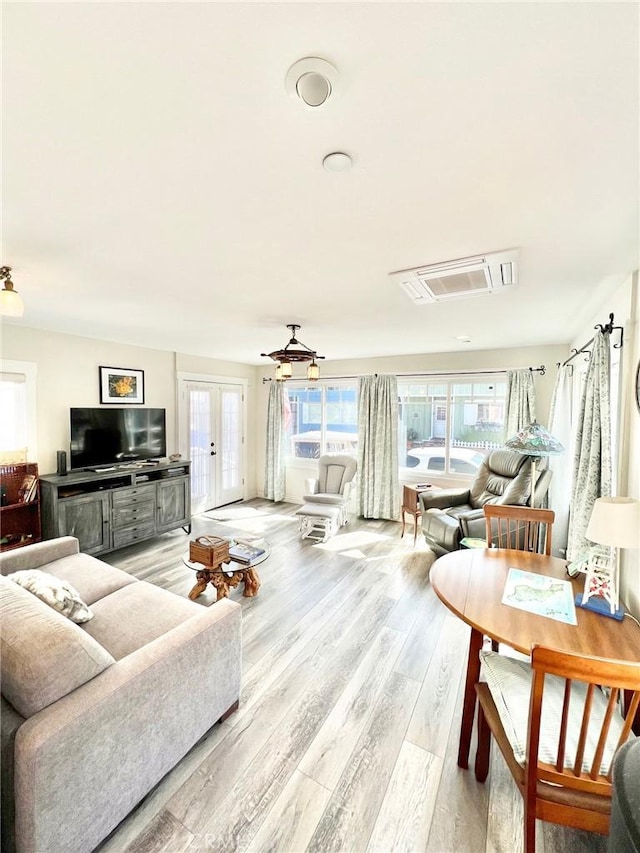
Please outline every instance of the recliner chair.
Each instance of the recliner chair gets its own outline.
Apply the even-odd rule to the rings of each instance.
[[[357,467],[356,458],[347,454],[333,453],[327,453],[319,457],[319,468],[318,479],[310,481],[311,489],[303,497],[304,503],[319,504],[338,507],[340,511],[338,521],[339,527],[347,523],[347,514],[346,507],[349,497],[351,485],[356,473]]]
[[[490,452],[482,464],[475,480],[470,488],[431,490],[423,491],[419,497],[422,513],[422,530],[428,546],[439,556],[459,548],[463,537],[484,538],[486,529],[483,508],[486,503],[509,505],[528,505],[531,497],[531,458],[510,450],[500,449]],[[535,493],[537,506],[542,501],[548,490],[552,474],[546,465],[546,459],[541,459],[537,461],[536,471],[537,479]]]

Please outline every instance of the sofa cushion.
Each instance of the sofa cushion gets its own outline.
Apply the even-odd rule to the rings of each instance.
[[[61,698],[96,676],[113,663],[113,657],[78,626],[46,605],[28,591],[4,578],[0,578],[0,609],[2,625],[2,650],[1,659],[2,693],[22,716],[29,717]]]
[[[202,606],[144,581],[123,587],[93,604],[94,619],[84,625],[83,630],[90,635],[118,661],[151,642],[195,615],[201,613]]]
[[[95,602],[126,585],[137,583],[137,579],[123,571],[113,567],[87,554],[79,553],[56,560],[47,564],[42,568],[47,572],[70,583],[78,592],[84,602],[91,606]]]

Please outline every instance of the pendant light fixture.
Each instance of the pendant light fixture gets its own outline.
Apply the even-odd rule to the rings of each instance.
[[[4,285],[0,293],[0,315],[6,316],[17,317],[23,316],[24,310],[24,306],[22,300],[17,291],[14,290],[13,283],[11,279],[11,267],[3,266],[0,269],[0,280],[4,281]]]
[[[293,363],[301,363],[308,362],[307,377],[308,381],[317,381],[320,375],[317,360],[325,358],[296,339],[296,333],[301,327],[295,324],[287,324],[287,328],[291,330],[291,338],[284,348],[268,353],[262,353],[262,357],[268,357],[277,362],[275,377],[277,381],[283,381],[292,377],[293,371],[292,367]]]

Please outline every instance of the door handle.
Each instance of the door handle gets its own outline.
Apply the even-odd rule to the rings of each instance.
[[[217,455],[215,451],[212,451],[210,455],[213,456]]]

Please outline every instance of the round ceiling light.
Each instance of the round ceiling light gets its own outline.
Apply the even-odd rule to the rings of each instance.
[[[311,109],[315,109],[325,104],[335,91],[335,84],[338,76],[336,68],[327,61],[317,57],[307,57],[296,62],[289,69],[285,78],[285,88],[291,96],[301,101],[303,105]]]
[[[321,74],[314,72],[309,72],[302,75],[298,80],[296,85],[296,89],[299,96],[307,106],[315,108],[322,105],[329,97],[331,93],[331,84],[329,80]]]
[[[348,171],[352,165],[352,159],[348,154],[341,152],[333,152],[325,157],[323,160],[323,166],[327,171],[338,172]]]

